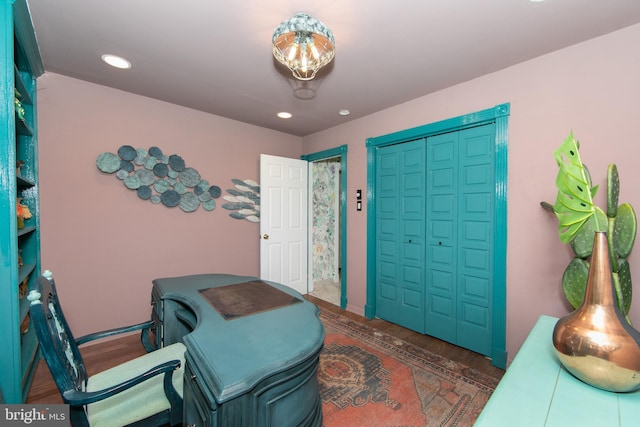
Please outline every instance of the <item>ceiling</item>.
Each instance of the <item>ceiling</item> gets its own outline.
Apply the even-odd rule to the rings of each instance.
[[[305,136],[553,51],[640,22],[640,0],[549,0],[539,3],[523,0],[137,0],[28,0],[44,64],[45,70],[298,136]],[[324,23],[333,31],[336,41],[336,57],[313,81],[305,83],[294,80],[289,71],[274,60],[271,51],[271,39],[274,28],[299,12],[305,12]],[[100,60],[103,53],[118,54],[130,60],[134,66],[129,70],[112,69]],[[285,120],[275,117],[279,111],[290,111],[294,117]],[[338,115],[340,109],[351,110],[348,116]]]

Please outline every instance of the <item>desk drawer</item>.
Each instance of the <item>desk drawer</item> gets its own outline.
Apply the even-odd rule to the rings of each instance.
[[[152,311],[151,319],[154,324],[151,331],[153,335],[153,342],[157,348],[163,347],[163,324],[160,318],[155,311]]]
[[[253,393],[256,403],[256,411],[253,424],[258,427],[316,427],[321,426],[321,401],[317,376],[317,370],[319,363],[319,353],[308,360],[295,367],[268,379],[256,387]]]
[[[184,404],[183,415],[183,424],[187,427],[212,427],[218,425],[216,413],[217,405],[211,398],[207,398],[208,393],[200,382],[200,378],[197,369],[187,357],[185,364],[183,400]]]
[[[152,310],[151,315],[151,319],[154,323],[154,326],[152,330],[154,342],[157,348],[164,347],[164,336],[163,313],[163,301],[156,292],[152,291],[151,296],[151,304]]]

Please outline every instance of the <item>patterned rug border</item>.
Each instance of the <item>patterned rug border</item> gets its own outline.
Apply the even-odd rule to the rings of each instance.
[[[489,394],[495,390],[499,380],[463,364],[446,358],[369,326],[356,321],[337,313],[320,309],[320,319],[329,325],[334,324],[337,329],[344,328],[348,330],[359,339],[368,344],[379,347],[404,357],[402,360],[413,363],[417,367],[427,366],[433,370],[449,377],[468,383]]]

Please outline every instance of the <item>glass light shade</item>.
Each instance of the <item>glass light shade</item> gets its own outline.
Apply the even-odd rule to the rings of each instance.
[[[319,69],[331,62],[335,52],[335,42],[333,34],[323,23],[303,13],[299,13],[293,18],[283,22],[275,29],[272,40],[274,57],[292,71],[294,77],[300,80],[312,80]]]

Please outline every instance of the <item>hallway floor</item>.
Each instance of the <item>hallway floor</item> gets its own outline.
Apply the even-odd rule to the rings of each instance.
[[[340,307],[340,282],[334,282],[332,278],[320,281],[314,282],[314,290],[309,294],[315,297],[323,300],[333,304]]]

